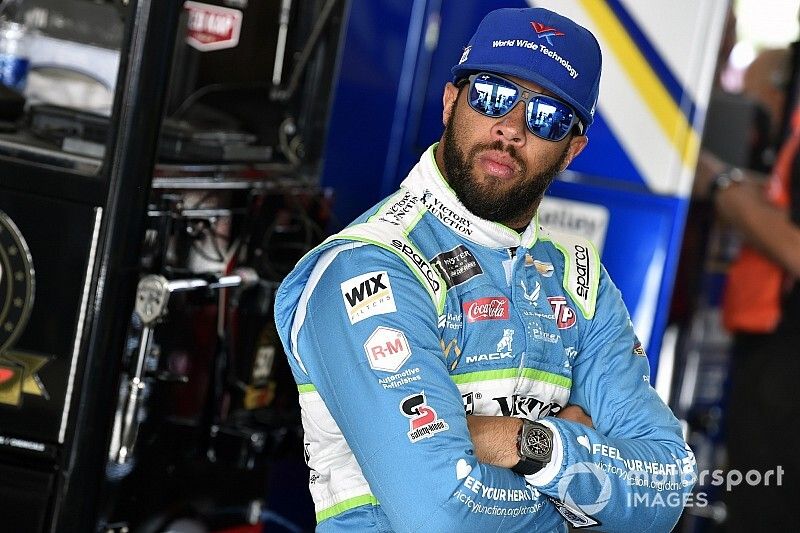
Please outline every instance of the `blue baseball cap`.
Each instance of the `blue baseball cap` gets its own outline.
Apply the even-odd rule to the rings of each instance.
[[[586,128],[592,123],[598,96],[602,62],[601,50],[595,37],[591,32],[568,18],[543,8],[504,8],[492,11],[485,16],[463,52],[460,61],[451,70],[454,82],[476,72],[483,71],[514,76],[533,82],[547,89],[571,105]]]

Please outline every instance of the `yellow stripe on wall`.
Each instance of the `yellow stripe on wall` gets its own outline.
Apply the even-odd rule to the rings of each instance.
[[[666,136],[675,147],[686,167],[694,168],[699,146],[699,138],[681,110],[675,103],[657,76],[606,2],[595,0],[579,0],[585,10],[594,22],[597,30],[602,36],[603,41],[609,45],[632,83],[649,109]]]

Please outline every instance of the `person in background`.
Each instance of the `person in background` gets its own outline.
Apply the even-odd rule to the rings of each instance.
[[[428,149],[396,192],[303,258],[278,289],[275,310],[277,326],[300,393],[311,492],[315,502],[319,531],[566,531],[567,524],[613,531],[666,532],[675,525],[696,478],[696,464],[675,417],[649,384],[649,365],[619,293],[589,240],[545,231],[537,222],[537,207],[550,183],[586,146],[597,102],[602,54],[594,35],[570,19],[541,8],[492,10],[481,22],[457,64],[443,94],[443,136]],[[540,105],[563,117],[544,132],[536,129],[536,110]],[[481,95],[501,105],[483,108]]]
[[[769,175],[730,166],[706,150],[701,153],[695,183],[695,196],[710,198],[719,219],[737,230],[744,244],[728,272],[722,306],[724,327],[733,334],[728,399],[725,418],[728,470],[746,474],[754,470],[763,478],[771,471],[773,476],[758,483],[742,482],[725,495],[728,514],[726,532],[779,531],[786,529],[786,513],[800,497],[800,464],[795,453],[800,447],[797,431],[786,431],[786,423],[800,416],[800,404],[796,397],[796,381],[800,375],[800,254],[800,109],[789,113],[789,134],[781,143]],[[789,52],[784,50],[773,50],[761,53],[745,74],[744,93],[762,104],[771,116],[771,135],[778,136],[783,119]]]

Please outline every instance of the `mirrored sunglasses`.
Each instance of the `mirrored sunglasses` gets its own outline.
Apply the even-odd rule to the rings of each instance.
[[[574,125],[578,125],[580,134],[583,135],[583,127],[572,107],[555,97],[535,92],[495,74],[481,72],[470,76],[468,102],[472,109],[488,117],[498,118],[508,114],[519,101],[526,102],[525,113],[527,127],[534,135],[545,140],[556,142],[566,137]]]

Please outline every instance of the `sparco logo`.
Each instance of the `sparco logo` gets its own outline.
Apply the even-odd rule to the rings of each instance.
[[[412,247],[407,244],[395,239],[391,241],[391,245],[402,252],[405,255],[418,267],[433,291],[438,292],[440,288],[440,284],[437,278],[437,274],[427,261],[417,253],[416,253]]]
[[[575,255],[578,279],[577,295],[585,299],[589,298],[590,275],[588,267],[588,249],[581,245],[575,245]]]
[[[504,297],[487,297],[464,303],[463,310],[467,317],[467,321],[470,323],[483,320],[503,320],[509,318],[509,300]]]

